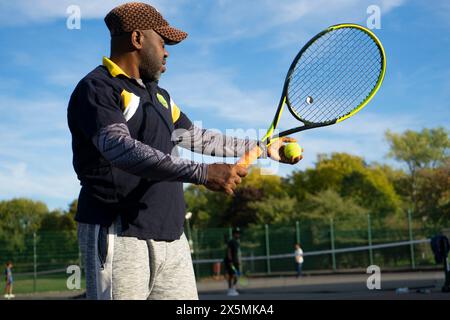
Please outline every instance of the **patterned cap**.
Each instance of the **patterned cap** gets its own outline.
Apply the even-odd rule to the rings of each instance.
[[[169,24],[158,11],[157,9],[145,3],[131,2],[119,6],[111,10],[106,16],[104,20],[112,36],[120,35],[121,34],[131,32],[138,29],[143,30],[148,30],[152,29],[162,37],[163,37],[167,44],[177,44],[186,38],[188,34],[185,32],[172,27]]]

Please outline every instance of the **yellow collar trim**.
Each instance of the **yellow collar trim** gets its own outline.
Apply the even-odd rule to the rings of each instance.
[[[120,67],[111,60],[106,57],[103,57],[102,63],[108,70],[111,75],[111,76],[116,77],[119,75],[123,75],[131,79],[131,77],[124,72]]]

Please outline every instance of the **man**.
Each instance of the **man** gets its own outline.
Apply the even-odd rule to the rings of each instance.
[[[240,295],[236,289],[236,285],[241,272],[240,265],[240,228],[235,228],[232,232],[232,239],[229,240],[227,244],[227,249],[224,261],[225,269],[228,275],[228,291],[227,296],[235,296]]]
[[[117,7],[107,14],[105,21],[111,35],[111,58],[103,58],[103,63],[81,80],[72,94],[68,108],[68,123],[72,135],[73,165],[82,186],[79,197],[77,214],[79,242],[83,257],[86,275],[87,299],[198,299],[189,246],[183,231],[185,208],[182,183],[201,184],[212,190],[231,194],[247,173],[242,166],[222,164],[201,164],[179,158],[176,154],[176,145],[196,152],[219,156],[238,156],[257,145],[256,141],[228,138],[214,132],[197,128],[177,106],[167,91],[158,86],[158,80],[165,71],[168,54],[164,45],[178,43],[187,37],[186,33],[170,26],[156,9],[145,3],[128,3]],[[268,149],[261,143],[260,148],[273,159],[288,163],[297,163],[301,158],[289,160],[281,156],[284,142],[293,140],[288,138],[275,143]]]

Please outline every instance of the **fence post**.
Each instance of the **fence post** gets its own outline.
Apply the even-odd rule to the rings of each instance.
[[[336,264],[335,247],[334,230],[334,225],[332,217],[330,220],[330,233],[331,243],[332,255],[332,259],[333,271],[336,271]]]
[[[369,251],[369,255],[370,265],[372,265],[374,264],[373,257],[372,240],[372,232],[371,221],[371,217],[369,213],[368,216],[368,239]]]
[[[34,267],[33,278],[33,292],[36,292],[37,286],[37,250],[36,246],[37,246],[36,236],[36,232],[33,232],[33,263]]]
[[[198,230],[199,229],[195,228],[195,241],[193,244],[194,251],[196,260],[198,261],[199,259],[199,243]],[[196,265],[196,275],[199,279],[200,277],[200,263],[197,262]]]
[[[270,255],[269,235],[269,227],[266,223],[265,226],[265,236],[266,248],[267,266],[267,273],[270,274],[271,272]]]
[[[301,239],[300,236],[300,228],[299,221],[296,221],[296,242],[298,243],[302,242],[299,240]]]
[[[413,241],[412,222],[411,211],[412,210],[408,209],[408,221],[409,237],[409,241]],[[411,262],[411,266],[414,271],[415,268],[415,260],[414,247],[413,243],[410,243],[410,248]]]
[[[79,266],[81,271],[83,270],[82,259],[82,255],[80,249],[78,250],[78,254]]]

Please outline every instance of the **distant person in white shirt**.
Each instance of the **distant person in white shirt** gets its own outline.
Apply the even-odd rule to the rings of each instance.
[[[301,275],[302,277],[302,265],[304,261],[303,255],[303,251],[301,248],[300,243],[296,243],[295,246],[295,256],[296,274],[296,278],[299,278]]]

